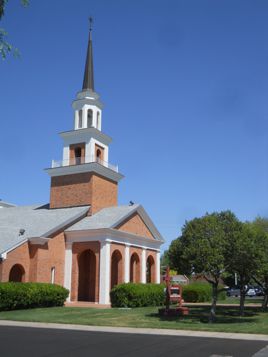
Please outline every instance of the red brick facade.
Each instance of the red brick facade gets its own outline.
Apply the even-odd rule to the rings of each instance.
[[[136,235],[154,239],[154,238],[148,227],[146,225],[138,213],[134,213],[133,215],[124,222],[119,225],[116,229],[127,232],[132,233]]]
[[[65,250],[65,243],[64,234],[63,232],[50,239],[49,242],[44,245],[33,245],[27,242],[18,247],[7,254],[7,259],[2,262],[1,267],[2,272],[1,277],[1,281],[9,281],[9,275],[13,266],[17,264],[21,265],[24,269],[25,273],[24,280],[32,282],[51,282],[51,269],[55,267],[55,283],[62,285],[64,284],[64,272]]]
[[[117,205],[117,183],[102,177],[96,174],[88,173],[80,173],[78,174],[60,176],[51,177],[50,207],[55,208],[70,207],[74,206],[91,205],[91,215],[103,208]]]

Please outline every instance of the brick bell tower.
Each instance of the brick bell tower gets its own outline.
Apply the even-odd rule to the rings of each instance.
[[[118,183],[123,177],[118,171],[118,167],[109,163],[109,145],[112,139],[101,131],[102,123],[102,110],[103,106],[94,88],[93,56],[91,18],[86,61],[82,91],[78,92],[76,98],[72,104],[74,112],[74,130],[59,133],[64,142],[63,153],[63,159],[59,161],[52,160],[52,167],[45,170],[51,177],[50,202],[50,208],[60,208],[86,205],[90,205],[90,213],[93,214],[105,207],[113,206],[117,205]]]

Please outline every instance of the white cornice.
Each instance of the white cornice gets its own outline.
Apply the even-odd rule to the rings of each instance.
[[[87,230],[71,231],[65,232],[66,238],[66,242],[71,243],[69,242],[73,242],[99,241],[104,242],[104,241],[138,247],[145,249],[150,249],[154,250],[159,251],[160,247],[163,242],[156,240],[139,236],[122,231],[117,230],[113,229],[105,228],[106,229]]]
[[[45,173],[46,171],[51,177],[58,176],[74,174],[89,172],[94,172],[98,174],[115,182],[119,182],[124,176],[121,174],[98,163],[94,162],[92,163],[87,163],[79,165],[64,166],[53,168],[49,168],[45,169]]]
[[[63,139],[75,137],[79,136],[79,141],[81,140],[88,141],[89,136],[94,138],[99,141],[104,143],[104,144],[108,145],[112,142],[112,138],[99,130],[93,127],[89,127],[91,128],[83,128],[75,130],[60,132],[59,134]]]

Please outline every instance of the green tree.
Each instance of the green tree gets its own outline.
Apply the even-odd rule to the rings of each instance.
[[[226,268],[226,252],[228,245],[228,241],[232,239],[236,231],[239,231],[241,225],[233,213],[229,211],[224,212],[208,214],[200,218],[196,218],[186,223],[183,228],[181,237],[172,242],[169,251],[169,256],[172,268],[176,269],[182,273],[186,274],[190,274],[202,275],[212,286],[212,299],[209,322],[215,321],[216,313],[216,308],[220,279]]]
[[[257,271],[253,276],[253,280],[263,289],[264,295],[262,306],[263,310],[266,311],[268,303],[268,219],[266,218],[257,217],[251,224],[253,228],[256,232],[257,238],[257,244],[259,251],[260,256],[258,264]]]
[[[240,315],[243,316],[244,314],[244,306],[246,294],[249,288],[249,285],[254,275],[256,276],[262,258],[260,240],[260,236],[255,229],[254,229],[247,223],[243,223],[240,231],[235,232],[234,237],[228,241],[228,248],[226,252],[226,264],[227,268],[230,273],[237,273],[239,281],[240,287]]]
[[[0,29],[0,57],[1,55],[2,59],[5,59],[9,53],[13,52],[14,55],[18,55],[18,50],[11,44],[7,41],[7,38],[8,34],[5,29],[1,28]],[[0,20],[2,19],[5,13],[6,8],[8,1],[9,0],[0,0]],[[29,2],[29,0],[20,0],[21,4],[25,7],[28,6]]]

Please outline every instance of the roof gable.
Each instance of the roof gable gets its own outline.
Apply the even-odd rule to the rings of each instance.
[[[150,218],[141,205],[135,204],[130,206],[118,206],[108,207],[101,210],[92,216],[88,216],[83,219],[70,227],[66,230],[67,232],[76,231],[89,230],[108,229],[112,229],[119,230],[118,227],[122,228],[124,224],[128,222],[132,224],[134,222],[129,220],[136,218],[135,219],[136,222],[140,221],[143,231],[139,233],[145,232],[145,227],[147,230],[145,237],[161,241],[165,241]],[[128,233],[144,236],[144,234],[138,234],[133,232],[133,230]],[[126,226],[122,230],[126,230]]]
[[[154,239],[154,237],[149,229],[141,217],[137,212],[135,212],[123,222],[118,225],[115,229],[126,232],[145,237],[152,239]]]

